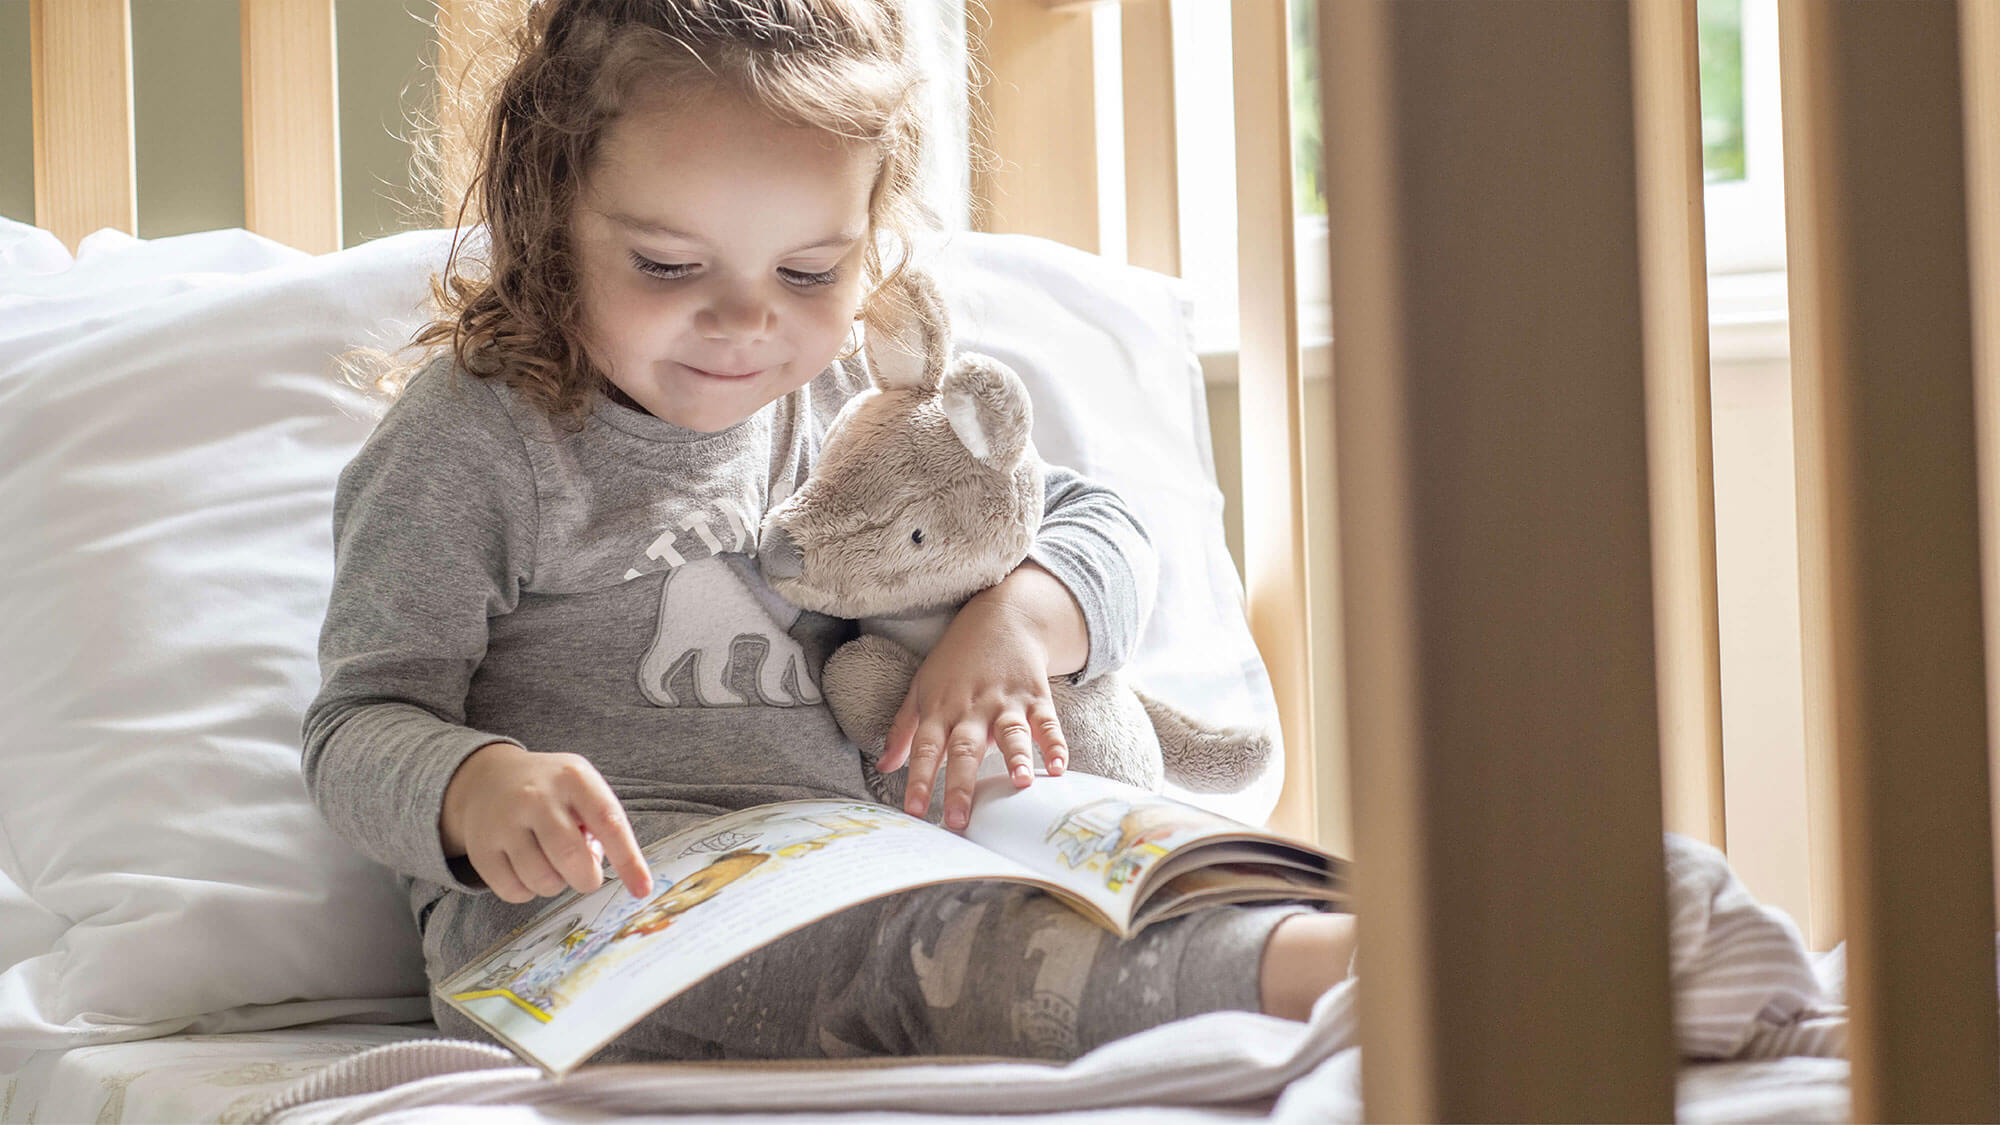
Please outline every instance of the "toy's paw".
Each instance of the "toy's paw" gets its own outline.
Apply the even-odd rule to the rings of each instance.
[[[920,661],[915,655],[893,641],[877,636],[862,636],[841,646],[827,660],[822,672],[823,692],[841,730],[862,750],[864,761],[872,763],[881,755],[888,730],[907,695]]]

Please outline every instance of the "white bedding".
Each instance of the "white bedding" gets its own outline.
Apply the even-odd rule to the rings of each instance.
[[[247,1121],[255,1108],[300,1079],[353,1054],[389,1043],[438,1035],[434,1024],[331,1024],[234,1034],[186,1035],[37,1052],[17,1072],[0,1078],[0,1122],[136,1122]]]
[[[1285,1084],[1286,1063],[1309,1051],[1313,1029],[1243,1013],[1219,1013],[1131,1038],[1124,1051],[1098,1055],[1067,1067],[1028,1063],[905,1065],[888,1068],[794,1068],[760,1072],[753,1083],[741,1067],[675,1064],[590,1068],[562,1102],[529,1069],[510,1066],[477,1074],[449,1074],[398,1084],[380,1093],[308,1102],[275,1119],[287,1123],[343,1120],[511,1123],[599,1120],[688,1122],[889,1122],[995,1120],[1077,1123],[1118,1123],[1327,1122],[1359,1120],[1358,1049],[1340,1050]],[[370,1048],[437,1035],[431,1024],[329,1025],[230,1035],[185,1035],[40,1053],[0,1087],[0,1122],[255,1121],[260,1107],[305,1078]],[[1845,1121],[1848,1107],[1845,1060],[1791,1056],[1775,1060],[1694,1065],[1684,1068],[1678,1087],[1678,1117],[1681,1122]],[[1050,1099],[1087,1099],[1092,1085],[1152,1088],[1169,1100],[1201,1086],[1204,1074],[1181,1075],[1175,1087],[1158,1084],[1160,1075],[1186,1069],[1182,1052],[1216,1042],[1220,1023],[1232,1024],[1237,1083],[1259,1070],[1278,1092],[1220,1105],[1115,1105],[1050,1111]],[[949,1098],[963,1113],[919,1112],[912,1107]],[[687,1112],[664,1114],[639,1108],[674,1104]],[[1337,1015],[1327,1004],[1313,1028]],[[764,1107],[725,1114],[723,1106]],[[843,1104],[875,1107],[835,1113]]]

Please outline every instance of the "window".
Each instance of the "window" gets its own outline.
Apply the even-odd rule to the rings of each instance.
[[[1182,275],[1196,286],[1196,344],[1203,354],[1234,355],[1238,333],[1237,250],[1231,21],[1229,6],[1208,0],[1172,0],[1176,108],[1179,134],[1178,161]],[[1316,3],[1311,0],[1290,0],[1291,103],[1294,139],[1295,281],[1301,315],[1300,334],[1307,377],[1324,375],[1329,365],[1330,314],[1326,200],[1324,190],[1317,68]]]
[[[1698,0],[1706,241],[1710,274],[1782,273],[1784,267],[1783,158],[1779,114],[1780,99],[1776,33],[1776,0]]]
[[[1782,354],[1785,316],[1783,179],[1775,0],[1697,0],[1707,258],[1713,323],[1731,330],[1731,339],[1754,331],[1758,340],[1725,347]],[[1236,214],[1233,162],[1213,158],[1234,149],[1229,6],[1206,0],[1173,0],[1177,101],[1181,124],[1180,166],[1183,274],[1199,287],[1197,336],[1203,351],[1234,351],[1236,333],[1235,225],[1214,220]],[[1310,0],[1289,0],[1298,288],[1301,306],[1301,338],[1313,368],[1312,348],[1329,336],[1327,226],[1316,30],[1318,5]]]
[[[1743,69],[1741,26],[1741,0],[1711,0],[1698,4],[1699,79],[1702,122],[1701,131],[1705,183],[1741,181],[1744,177],[1744,127],[1742,89]]]

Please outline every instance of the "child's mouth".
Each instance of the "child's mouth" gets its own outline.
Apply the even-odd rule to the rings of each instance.
[[[728,372],[712,371],[688,365],[682,364],[686,369],[699,375],[714,379],[729,380],[739,380],[749,378],[763,373],[762,369],[742,372]]]

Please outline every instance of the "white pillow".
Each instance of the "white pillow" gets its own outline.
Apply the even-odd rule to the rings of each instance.
[[[42,908],[4,874],[0,872],[0,970],[51,950],[68,927],[66,921]]]
[[[1160,558],[1160,577],[1154,608],[1126,674],[1141,687],[1210,721],[1266,729],[1277,743],[1278,721],[1270,681],[1245,619],[1242,583],[1224,540],[1222,495],[1216,483],[1204,385],[1193,343],[1193,286],[1182,279],[1111,261],[1060,243],[1028,236],[959,233],[922,239],[915,256],[938,280],[951,312],[954,350],[991,354],[1021,375],[1035,405],[1034,440],[1043,459],[1066,466],[1116,490],[1145,524]],[[1240,794],[1198,794],[1169,785],[1169,793],[1249,823],[1263,824],[1274,807],[1283,781],[1282,746],[1276,746],[1272,768]]]
[[[420,232],[317,259],[237,229],[142,242],[108,229],[87,238],[69,268],[44,231],[0,223],[0,476],[1,619],[0,681],[0,869],[45,912],[71,921],[55,945],[0,972],[0,1071],[30,1049],[135,1038],[186,1029],[243,1029],[345,1015],[414,1019],[428,1015],[421,957],[406,902],[391,875],[334,838],[305,797],[299,773],[299,716],[319,685],[315,647],[333,572],[330,515],[335,477],[371,429],[380,407],[326,374],[327,357],[357,342],[407,339],[440,237]]]
[[[58,941],[26,938],[20,963],[0,962],[0,1073],[30,1050],[194,1030],[246,1030],[326,1018],[419,1019],[429,1014],[419,945],[395,878],[333,837],[305,796],[298,772],[300,714],[319,686],[316,645],[332,575],[331,500],[338,472],[367,436],[383,406],[330,377],[328,358],[360,342],[395,348],[418,323],[428,275],[442,263],[450,232],[412,232],[315,258],[236,229],[141,242],[108,229],[85,239],[74,264],[47,233],[0,219],[0,518],[1,616],[12,642],[0,650],[0,867],[33,901],[17,907],[64,929]],[[925,243],[952,305],[960,344],[1012,363],[1035,395],[1040,452],[1122,491],[1151,531],[1162,560],[1158,601],[1131,671],[1142,684],[1202,715],[1275,727],[1267,682],[1241,617],[1241,590],[1225,549],[1184,283],[1034,238],[964,234]],[[1260,822],[1275,799],[1275,776],[1249,794],[1203,802]]]

